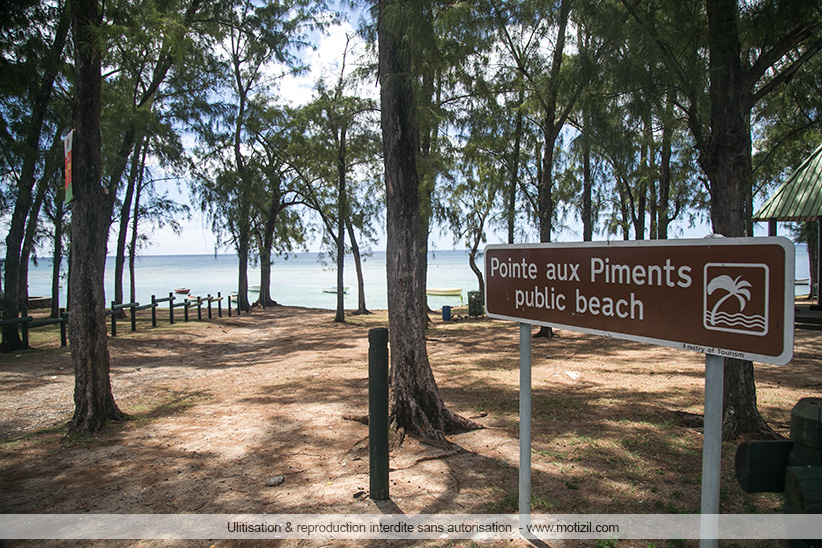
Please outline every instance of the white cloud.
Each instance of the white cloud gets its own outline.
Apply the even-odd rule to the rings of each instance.
[[[365,43],[360,37],[356,35],[356,31],[348,21],[344,21],[339,24],[332,26],[323,34],[316,34],[314,38],[315,48],[305,50],[302,54],[302,59],[305,64],[310,67],[306,73],[295,76],[289,76],[283,79],[280,86],[280,96],[283,101],[293,106],[300,106],[310,101],[314,94],[314,89],[317,82],[324,79],[330,83],[338,79],[341,65],[346,48],[347,37],[351,37],[348,53],[346,57],[346,74],[350,73],[356,66],[362,62],[362,58],[365,54]]]

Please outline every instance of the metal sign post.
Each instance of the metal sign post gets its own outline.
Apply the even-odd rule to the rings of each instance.
[[[705,358],[705,394],[703,436],[702,479],[701,491],[700,548],[716,548],[718,536],[718,517],[720,513],[720,479],[722,448],[723,390],[724,380],[724,358],[715,355],[707,354]]]
[[[531,503],[531,411],[532,406],[531,389],[532,385],[531,378],[532,337],[530,324],[520,323],[520,397],[519,406],[520,420],[519,499],[520,530],[522,531],[530,523]]]

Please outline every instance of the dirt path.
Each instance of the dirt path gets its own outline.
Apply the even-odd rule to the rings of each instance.
[[[371,513],[380,511],[368,497],[367,426],[349,418],[367,413],[367,329],[387,324],[385,313],[335,324],[330,312],[293,308],[274,308],[235,318],[146,329],[110,340],[113,391],[121,408],[134,417],[94,438],[63,440],[64,426],[72,414],[73,377],[68,352],[56,346],[0,357],[0,510],[4,513]],[[558,513],[647,513],[690,512],[698,510],[701,430],[690,421],[702,413],[704,359],[698,354],[561,331],[555,340],[534,340],[533,510]],[[515,325],[478,319],[447,324],[437,320],[429,333],[429,354],[443,395],[452,409],[483,424],[487,428],[449,438],[450,444],[435,446],[411,438],[391,459],[391,493],[394,509],[407,513],[516,513],[517,495],[518,332]],[[796,356],[789,366],[756,366],[760,410],[774,428],[787,434],[790,410],[799,398],[822,393],[821,332],[798,330]],[[722,512],[778,512],[782,503],[779,495],[745,495],[733,477],[734,444],[724,445]],[[92,545],[153,546],[236,546],[239,542],[130,541]],[[304,541],[290,541],[284,545],[312,545]],[[423,542],[418,545],[471,545]],[[41,542],[10,545],[43,546]]]

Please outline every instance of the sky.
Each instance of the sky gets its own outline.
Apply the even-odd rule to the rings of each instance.
[[[356,32],[349,22],[332,27],[327,34],[316,34],[317,49],[302,51],[302,57],[311,70],[303,74],[285,78],[280,84],[279,95],[284,102],[295,106],[307,103],[312,97],[316,81],[322,78],[336,78],[338,68],[346,43],[346,35],[353,36]],[[151,242],[140,251],[142,255],[152,255],[214,254],[218,239],[211,231],[202,213],[191,202],[187,188],[178,189],[173,182],[167,189],[171,197],[177,201],[191,205],[191,219],[181,221],[182,232],[179,236],[169,228],[155,230],[150,236]],[[234,248],[222,246],[217,252],[234,254]],[[317,241],[310,244],[310,250],[318,251],[321,243]],[[352,47],[362,46],[362,40],[352,40]],[[349,56],[346,63],[353,62]]]

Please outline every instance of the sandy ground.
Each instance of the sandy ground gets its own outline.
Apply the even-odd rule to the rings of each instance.
[[[391,502],[379,504],[369,499],[367,426],[351,418],[367,414],[367,329],[388,324],[385,312],[336,324],[330,312],[278,306],[239,317],[140,328],[110,340],[113,392],[122,410],[134,417],[92,438],[65,438],[65,425],[73,412],[73,375],[68,352],[46,335],[33,339],[35,350],[0,356],[0,505],[2,513],[461,513],[516,513],[517,503],[518,429],[518,332],[517,325],[475,318],[445,324],[435,316],[428,337],[428,353],[444,398],[451,409],[482,424],[486,428],[448,438],[449,443],[433,444],[410,437],[391,457]],[[704,359],[700,354],[562,331],[557,338],[534,340],[533,511],[547,513],[653,513],[696,512],[699,508]],[[799,398],[822,395],[821,331],[797,330],[795,358],[788,366],[756,365],[759,409],[774,429],[788,436],[791,409]],[[781,512],[781,494],[743,494],[734,477],[733,456],[738,442],[724,444],[722,510],[726,513]],[[75,546],[254,546],[256,541],[76,541]],[[278,541],[280,546],[383,546],[387,541]],[[470,542],[417,541],[414,546],[473,546]],[[9,546],[67,546],[71,542],[8,542]],[[602,546],[597,542],[557,541],[550,546]],[[661,542],[621,543],[617,546],[666,546]],[[522,540],[495,545],[524,545]]]

